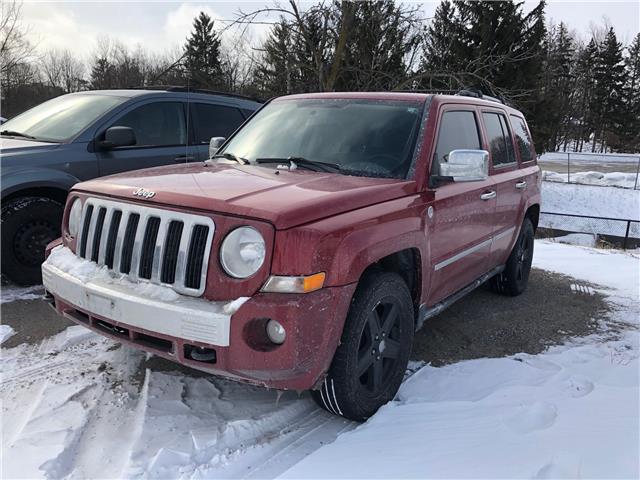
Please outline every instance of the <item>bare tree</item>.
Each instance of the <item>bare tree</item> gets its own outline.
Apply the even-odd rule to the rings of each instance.
[[[21,19],[21,11],[22,3],[15,0],[10,1],[4,1],[0,3],[0,74],[4,77],[13,69],[20,64],[28,63],[34,56],[34,47],[26,38],[28,31],[22,24]]]

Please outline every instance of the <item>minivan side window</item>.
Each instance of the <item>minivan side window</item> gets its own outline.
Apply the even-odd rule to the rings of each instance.
[[[525,122],[523,118],[511,114],[511,121],[516,141],[517,146],[520,156],[522,162],[528,162],[534,160],[531,137],[530,136]]]
[[[157,102],[143,105],[127,113],[122,117],[114,122],[113,126],[126,126],[133,129],[136,139],[136,146],[160,146],[185,145],[187,136],[186,124],[183,104],[179,102]]]
[[[434,157],[433,170],[433,174],[438,175],[437,167],[441,161],[446,162],[451,151],[461,149],[481,149],[481,143],[477,122],[474,112],[470,111],[445,111],[441,118],[437,144]]]
[[[483,116],[492,162],[494,167],[509,164],[515,162],[515,153],[513,148],[513,144],[510,132],[507,126],[506,117],[502,114],[490,112],[483,112]]]
[[[194,122],[195,126],[196,144],[208,144],[212,137],[228,137],[243,123],[245,119],[238,108],[209,104],[200,103],[190,104],[193,114]]]

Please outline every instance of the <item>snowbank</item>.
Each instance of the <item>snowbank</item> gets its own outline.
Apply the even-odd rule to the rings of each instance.
[[[13,285],[6,286],[3,286],[0,290],[0,304],[12,302],[18,300],[33,300],[41,298],[44,293],[43,285],[39,285],[27,287],[20,287]]]
[[[543,182],[541,192],[542,200],[541,211],[565,214],[573,214],[600,217],[640,220],[640,190],[600,187],[583,185]],[[626,222],[618,221],[571,217],[556,215],[542,215],[539,224],[542,227],[581,233],[609,235],[624,237],[627,226]],[[640,238],[640,223],[631,223],[630,236],[634,238]]]
[[[542,173],[544,181],[566,183],[570,180],[572,183],[588,185],[609,186],[628,188],[633,189],[636,185],[636,173],[613,172],[605,173],[596,171],[576,172],[570,174],[544,170]]]
[[[9,338],[15,333],[13,329],[8,325],[0,325],[0,344],[1,344]]]
[[[553,238],[553,241],[566,244],[573,245],[583,246],[595,248],[597,245],[597,235],[591,234],[575,233]]]

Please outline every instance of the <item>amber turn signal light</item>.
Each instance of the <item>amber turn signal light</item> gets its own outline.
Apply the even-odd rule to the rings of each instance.
[[[261,291],[263,292],[278,293],[309,293],[320,289],[323,287],[325,279],[325,272],[320,272],[315,274],[307,276],[270,276],[264,285]]]

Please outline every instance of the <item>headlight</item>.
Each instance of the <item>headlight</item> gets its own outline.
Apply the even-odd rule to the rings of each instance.
[[[82,214],[82,202],[77,198],[73,200],[73,203],[69,213],[68,222],[68,231],[71,236],[76,237],[78,234],[80,226]]]
[[[227,235],[222,244],[220,252],[220,261],[226,273],[233,277],[242,279],[249,277],[257,272],[263,264],[265,259],[265,241],[261,234],[255,229],[251,227],[239,227]]]

